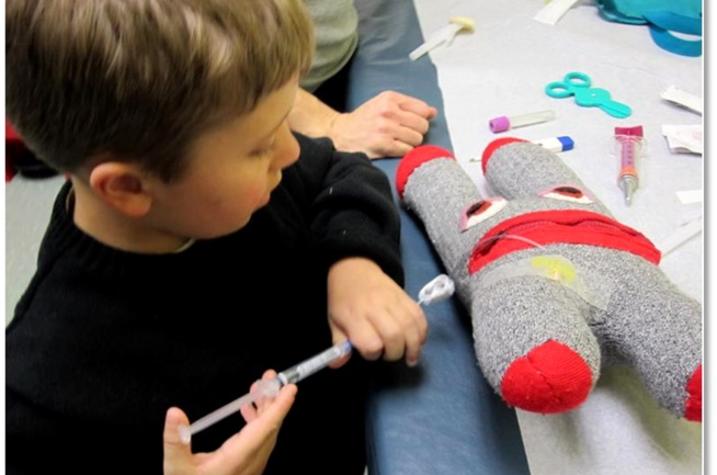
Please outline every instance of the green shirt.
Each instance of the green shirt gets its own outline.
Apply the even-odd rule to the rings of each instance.
[[[328,79],[337,73],[350,59],[358,44],[358,16],[352,0],[303,0],[311,14],[315,26],[316,48],[314,59],[309,72],[302,78],[301,85],[304,89],[312,92]]]

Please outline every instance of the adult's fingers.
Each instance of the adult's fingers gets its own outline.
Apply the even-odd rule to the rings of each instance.
[[[275,442],[282,422],[293,404],[297,391],[296,385],[290,384],[282,388],[276,398],[261,415],[249,423],[237,434],[226,441],[220,449],[222,456],[217,462],[218,466],[233,467],[243,466],[255,453],[259,453],[261,449],[270,450]]]
[[[398,140],[393,140],[390,148],[386,152],[383,156],[396,157],[402,157],[412,150],[414,147]]]
[[[250,403],[240,407],[240,412],[245,421],[248,423],[252,421],[257,418],[258,414],[256,409],[253,404]]]
[[[422,135],[425,135],[429,129],[430,125],[429,121],[422,116],[413,112],[406,111],[400,108],[397,108],[394,114],[395,119],[402,125],[415,131]]]
[[[258,395],[258,397],[255,403],[259,415],[263,414],[263,412],[274,399],[275,396],[266,395],[262,393]],[[275,379],[277,375],[276,371],[269,369],[263,373],[261,381],[253,383],[257,386],[253,386],[253,391],[257,391],[260,384],[267,384],[271,381]]]
[[[256,473],[260,473],[276,443],[276,438],[282,423],[294,401],[297,389],[295,384],[288,384],[282,388],[274,400],[261,415],[249,423],[240,431],[227,440],[216,453],[216,457],[212,459],[212,467],[206,467],[210,473],[216,472],[218,468],[222,468],[225,472],[231,473],[232,468],[246,467],[255,468]]]
[[[406,144],[413,147],[417,146],[421,144],[423,140],[423,136],[419,133],[414,130],[404,126],[398,125],[394,132],[394,139],[398,141]]]
[[[398,100],[398,104],[401,109],[408,112],[412,112],[428,120],[429,120],[435,117],[437,113],[437,109],[429,105],[425,102],[419,99],[409,96],[404,95]]]

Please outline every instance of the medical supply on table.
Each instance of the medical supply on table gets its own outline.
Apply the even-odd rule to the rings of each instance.
[[[664,91],[660,95],[661,98],[680,105],[700,114],[703,114],[703,108],[702,99],[695,95],[679,89],[673,85],[671,85]]]
[[[352,344],[346,340],[288,369],[281,372],[272,380],[257,380],[255,389],[192,423],[189,427],[183,426],[179,428],[180,438],[185,444],[189,444],[192,436],[240,410],[244,406],[248,405],[267,397],[274,397],[284,385],[297,383],[302,380],[350,354],[352,350]],[[445,274],[441,274],[422,287],[419,293],[418,305],[429,305],[447,299],[454,293],[455,289],[452,279]]]
[[[489,121],[489,126],[492,132],[495,133],[503,132],[511,129],[545,122],[555,119],[555,112],[551,110],[542,111],[518,115],[512,116],[501,116],[494,118]]]
[[[579,106],[586,107],[598,107],[611,116],[618,118],[625,118],[631,116],[632,110],[628,105],[611,100],[611,93],[604,89],[591,87],[592,81],[590,77],[586,74],[581,72],[569,72],[564,77],[562,81],[553,81],[546,85],[545,92],[549,97],[556,98],[566,98],[571,96],[575,96],[575,101]]]
[[[685,223],[684,223],[675,230],[671,235],[664,239],[657,246],[661,252],[661,256],[663,259],[669,254],[696,236],[702,233],[703,227],[703,220],[701,215]]]
[[[536,15],[533,19],[539,22],[552,26],[556,24],[562,16],[576,4],[579,0],[552,0],[543,7]]]
[[[688,204],[703,203],[703,189],[694,189],[696,190],[691,190],[677,191],[676,194],[678,198],[682,204]]]
[[[449,46],[458,32],[461,31],[473,32],[475,28],[474,20],[468,17],[456,16],[449,19],[449,24],[431,34],[427,40],[409,54],[409,58],[414,61],[435,48],[443,44]]]
[[[694,124],[692,125],[662,125],[662,133],[666,138],[671,152],[676,153],[690,153],[703,155],[703,124]]]
[[[571,137],[567,136],[560,136],[556,137],[552,137],[539,140],[532,142],[554,153],[557,153],[574,149],[574,142]]]
[[[633,127],[615,127],[615,138],[618,149],[617,153],[620,158],[620,170],[618,178],[618,186],[622,190],[627,207],[631,204],[633,196],[638,187],[639,183],[636,166],[638,158],[642,152],[644,142],[642,125]]]

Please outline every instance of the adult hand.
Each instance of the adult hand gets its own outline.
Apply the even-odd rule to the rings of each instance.
[[[372,158],[403,156],[416,146],[420,145],[429,128],[429,121],[436,116],[437,110],[419,99],[392,91],[385,91],[364,103],[352,112],[339,114],[333,118],[328,134],[337,149],[343,151],[362,151]]]
[[[262,473],[274,448],[280,427],[294,401],[297,390],[295,385],[291,384],[283,387],[275,398],[263,398],[254,405],[245,406],[240,410],[247,423],[242,430],[224,442],[220,448],[210,453],[192,453],[191,446],[181,440],[179,430],[180,426],[189,426],[188,418],[179,408],[172,408],[167,411],[164,433],[164,475],[257,475]],[[270,380],[277,376],[272,370],[264,372],[263,379]],[[257,389],[255,382],[250,391]]]

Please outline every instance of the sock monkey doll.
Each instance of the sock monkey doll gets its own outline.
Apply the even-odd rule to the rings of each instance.
[[[488,145],[481,160],[486,180],[498,196],[481,198],[475,185],[448,151],[431,145],[418,147],[403,158],[397,170],[396,185],[404,204],[419,216],[471,316],[478,364],[490,385],[511,406],[538,413],[557,413],[573,409],[587,399],[599,376],[601,365],[619,361],[632,366],[656,401],[679,418],[702,421],[701,304],[681,293],[658,268],[661,253],[644,235],[616,221],[557,155],[534,144],[512,138],[501,138]]]

